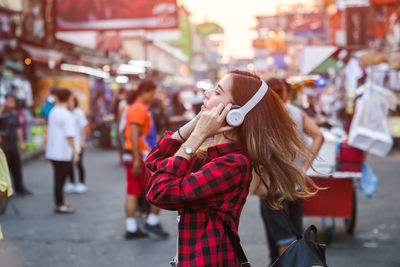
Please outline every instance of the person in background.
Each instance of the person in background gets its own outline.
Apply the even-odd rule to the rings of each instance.
[[[5,98],[5,103],[0,113],[1,118],[0,135],[0,148],[3,149],[7,159],[8,166],[12,176],[16,194],[19,195],[31,195],[32,193],[24,187],[20,153],[18,150],[18,143],[21,150],[25,151],[26,149],[23,138],[23,134],[18,117],[17,117],[15,109],[16,109],[16,100],[15,96],[11,94],[7,94]]]
[[[186,111],[186,109],[183,103],[182,97],[180,91],[179,91],[174,94],[173,94],[171,102],[168,110],[169,128],[170,131],[175,131],[181,127],[186,123],[188,122],[188,120],[184,115]]]
[[[56,88],[52,88],[48,97],[47,97],[45,102],[42,108],[41,112],[41,116],[42,116],[47,119],[51,110],[56,104],[56,94],[58,89]]]
[[[115,118],[116,125],[117,139],[117,147],[119,155],[120,163],[122,166],[123,164],[123,157],[122,159],[124,148],[124,140],[123,133],[125,128],[125,124],[126,118],[125,119],[126,114],[126,110],[128,106],[127,99],[129,92],[122,88],[121,88],[117,99],[114,103],[113,110]],[[122,129],[120,126],[122,123],[124,126]],[[120,91],[123,90],[122,92]]]
[[[124,155],[124,163],[126,171],[126,198],[125,202],[126,224],[126,228],[125,239],[131,239],[149,236],[148,234],[142,231],[138,226],[135,216],[138,209],[139,201],[146,188],[149,176],[149,171],[144,165],[144,161],[156,142],[156,132],[151,114],[148,109],[152,102],[156,91],[156,84],[150,80],[144,80],[139,84],[133,104],[129,106],[126,117],[125,140],[125,150],[129,153]],[[145,229],[150,232],[162,237],[167,237],[168,233],[163,230],[160,223],[159,215],[160,209],[154,206],[150,206],[150,211],[145,224]]]
[[[5,205],[7,205],[2,203],[6,203],[6,198],[10,197],[13,193],[12,185],[10,179],[9,171],[6,157],[1,148],[0,151],[0,216],[5,210]],[[3,235],[1,231],[1,224],[0,227],[0,240],[4,239],[3,238]]]
[[[45,157],[51,161],[54,171],[54,192],[55,206],[54,211],[55,213],[68,214],[74,213],[74,209],[64,201],[63,188],[66,178],[71,169],[71,165],[79,161],[79,155],[74,142],[74,136],[76,135],[74,122],[75,122],[73,113],[67,109],[68,103],[73,101],[71,92],[66,89],[59,89],[57,93],[57,104],[51,111],[49,115],[48,122],[47,143]]]
[[[290,97],[290,85],[283,79],[272,78],[267,81],[268,86],[277,93],[286,105],[286,109],[297,126],[297,133],[303,140],[305,135],[312,137],[312,143],[309,149],[310,153],[309,157],[312,163],[324,141],[324,138],[316,122],[303,111],[299,108],[289,103]],[[260,198],[260,207],[267,238],[267,242],[269,246],[271,263],[272,263],[283,253],[290,243],[296,239],[296,238],[290,226],[281,211],[273,208],[264,200]],[[303,198],[298,198],[293,201],[286,200],[282,203],[283,207],[288,214],[293,224],[299,233],[302,233],[303,205]],[[310,162],[297,158],[296,165],[305,173],[310,166]]]
[[[64,192],[71,193],[69,192],[79,193],[83,193],[87,192],[87,187],[85,181],[85,170],[83,164],[83,157],[84,151],[86,144],[86,127],[88,124],[85,114],[79,106],[78,98],[74,95],[73,101],[69,101],[68,105],[68,109],[72,112],[74,116],[75,130],[74,143],[75,141],[75,148],[79,155],[79,161],[71,166],[70,175],[70,181],[65,184],[64,188]],[[75,184],[75,178],[73,165],[77,167],[79,175],[79,182]]]
[[[125,88],[121,87],[118,91],[116,96],[114,97],[112,102],[111,105],[111,112],[113,113],[115,121],[117,122],[119,121],[120,109],[120,105],[121,101],[125,101],[126,99],[126,92]]]
[[[99,146],[105,148],[107,148],[111,146],[110,130],[111,130],[108,119],[107,118],[107,113],[105,93],[101,91],[97,93],[93,107],[92,120],[93,130],[95,130],[91,132],[96,133],[96,131],[99,135],[98,137],[99,139]]]
[[[316,101],[315,92],[312,91],[312,89],[307,89],[305,95],[306,93],[307,101],[307,105],[304,109],[305,114],[310,117],[316,119],[318,114],[316,107]]]
[[[157,133],[157,135],[162,135],[164,132],[168,127],[168,120],[166,112],[166,105],[165,101],[167,98],[163,90],[159,88],[156,91],[155,96],[149,110],[151,112],[153,120],[154,120],[155,126]]]

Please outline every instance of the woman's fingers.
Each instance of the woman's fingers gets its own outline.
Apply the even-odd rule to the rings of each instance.
[[[215,115],[219,116],[224,108],[224,106],[221,102],[216,108],[214,111],[214,115]]]
[[[228,104],[222,111],[219,117],[220,120],[225,120],[225,119],[227,115],[231,109],[232,108],[232,104]]]

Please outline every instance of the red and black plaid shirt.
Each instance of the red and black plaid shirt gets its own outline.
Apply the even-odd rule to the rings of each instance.
[[[226,222],[236,234],[239,224],[239,218],[247,197],[251,178],[251,166],[242,146],[237,143],[231,143],[219,145],[209,148],[206,158],[193,157],[190,161],[182,157],[175,157],[174,155],[181,145],[181,141],[171,138],[171,133],[169,132],[157,142],[157,144],[147,158],[146,165],[154,174],[149,181],[147,198],[153,204],[161,208],[171,210],[178,210],[180,214],[179,229],[179,266],[241,266],[234,252],[228,236],[224,231],[222,220]]]

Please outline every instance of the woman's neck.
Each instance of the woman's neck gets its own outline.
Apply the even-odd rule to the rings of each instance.
[[[214,136],[214,144],[217,145],[228,143],[236,142],[237,140],[237,139],[233,134],[226,132],[228,133],[222,134],[223,133]]]

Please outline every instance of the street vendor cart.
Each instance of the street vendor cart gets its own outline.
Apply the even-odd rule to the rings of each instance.
[[[333,226],[327,229],[327,244],[331,241],[335,232],[334,218],[340,218],[344,219],[345,230],[347,234],[353,234],[355,229],[357,213],[357,201],[356,192],[357,186],[362,175],[362,170],[365,158],[364,152],[348,145],[347,138],[342,138],[337,145],[335,171],[327,175],[319,174],[315,172],[309,174],[310,178],[320,187],[324,189],[318,191],[315,196],[305,199],[303,209],[303,216],[322,217],[322,226],[325,227],[325,218],[332,218]]]

